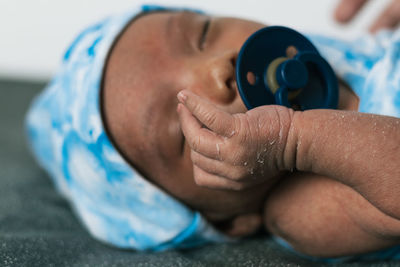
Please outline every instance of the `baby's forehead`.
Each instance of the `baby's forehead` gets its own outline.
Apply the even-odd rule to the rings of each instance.
[[[116,42],[113,49],[110,54],[109,62],[108,66],[110,75],[105,75],[105,80],[115,80],[125,81],[140,86],[146,79],[149,75],[149,71],[153,68],[153,74],[157,73],[154,67],[158,65],[154,62],[163,60],[161,56],[165,50],[165,35],[163,29],[170,12],[156,12],[143,15],[133,21],[125,30]],[[135,76],[136,80],[132,81]]]
[[[143,152],[150,153],[154,150],[153,140],[157,136],[145,134],[145,129],[149,128],[149,114],[158,118],[160,108],[155,108],[149,113],[149,106],[161,106],[165,101],[166,94],[159,94],[160,87],[164,86],[164,74],[169,70],[168,66],[171,66],[171,61],[166,52],[165,45],[165,25],[171,15],[175,15],[180,12],[154,12],[140,17],[133,21],[126,29],[114,46],[110,56],[104,78],[105,104],[110,116],[109,124],[114,133],[116,141],[123,143],[130,154],[128,158],[135,158],[137,163],[138,154],[143,156],[139,159],[144,159]]]
[[[176,102],[176,92],[172,88],[177,88],[177,75],[182,69],[182,62],[178,59],[175,45],[181,45],[181,31],[184,23],[199,16],[192,12],[182,11],[180,12],[155,12],[143,15],[132,21],[116,43],[111,53],[105,74],[104,83],[105,91],[110,93],[105,95],[106,102],[114,104],[109,106],[110,111],[116,114],[117,124],[125,126],[114,126],[122,133],[115,138],[122,139],[128,139],[136,136],[151,144],[151,138],[161,138],[148,136],[144,134],[149,116],[149,106],[154,106],[158,108],[151,108],[153,117],[159,116],[160,110],[176,115],[174,103]],[[132,144],[128,147],[133,147],[138,144]]]
[[[191,20],[195,20],[199,14],[188,11],[172,11],[167,12],[154,12],[140,16],[131,23],[117,41],[115,47],[111,53],[114,61],[116,61],[115,68],[119,69],[112,74],[121,79],[128,79],[122,76],[136,77],[134,84],[138,86],[155,86],[165,79],[168,79],[168,73],[178,65],[177,54],[181,54],[182,47],[187,33],[191,31],[191,27],[187,26]],[[107,80],[111,77],[105,77]],[[150,83],[145,85],[144,83]]]

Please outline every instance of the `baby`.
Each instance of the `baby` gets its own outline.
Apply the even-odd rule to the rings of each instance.
[[[34,103],[27,120],[32,145],[39,161],[53,177],[58,188],[70,201],[83,222],[94,236],[103,241],[122,247],[156,250],[189,247],[211,241],[219,242],[253,234],[263,228],[298,251],[312,256],[335,257],[371,252],[399,244],[400,231],[399,182],[400,145],[399,93],[399,66],[387,57],[398,56],[400,36],[397,32],[397,43],[387,52],[383,46],[369,57],[362,53],[367,51],[343,52],[348,58],[340,57],[341,50],[350,49],[340,42],[316,36],[312,38],[346,83],[340,82],[338,110],[323,110],[297,111],[281,106],[263,106],[247,111],[237,91],[235,77],[235,64],[238,53],[245,40],[257,30],[265,26],[255,22],[232,18],[211,17],[199,12],[147,6],[93,26],[80,35],[67,52],[62,69],[50,86]],[[373,94],[375,85],[381,89],[383,84],[398,98],[393,100]],[[383,68],[388,72],[387,79],[378,84],[367,81]],[[385,60],[389,62],[392,72],[385,66]],[[349,63],[348,68],[341,68],[345,62]],[[358,111],[389,115],[375,115]]]

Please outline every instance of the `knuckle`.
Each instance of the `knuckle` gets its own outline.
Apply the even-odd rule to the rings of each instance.
[[[190,153],[191,160],[193,164],[197,164],[199,161],[199,156],[197,152],[193,150],[191,150],[191,155]]]
[[[205,179],[205,177],[201,175],[196,175],[195,173],[194,178],[194,180],[196,184],[197,185],[203,187],[209,186],[208,182],[207,184],[207,179]]]
[[[243,118],[247,115],[241,114],[236,114],[235,113],[233,123],[234,121],[233,130],[233,136],[235,136],[239,135],[242,131],[241,131],[243,127],[243,120],[246,118]]]
[[[207,127],[209,126],[212,128],[218,122],[216,114],[210,110],[199,108],[197,113],[198,115]]]
[[[201,186],[202,184],[202,180],[200,176],[195,174],[194,176],[194,180],[196,184],[196,185]]]
[[[197,143],[196,139],[197,139],[194,135],[190,135],[186,134],[185,136],[186,140],[188,143],[189,147],[193,149],[196,145],[196,141]]]
[[[235,145],[233,149],[231,149],[235,152],[229,155],[229,163],[234,166],[239,167],[246,166],[250,163],[248,161],[249,159],[250,158],[246,157],[245,148],[245,147],[241,145]]]
[[[208,125],[212,126],[216,125],[217,121],[217,118],[215,114],[210,112],[207,112],[206,117],[206,118]]]
[[[239,181],[240,181],[244,180],[246,175],[247,175],[247,171],[243,168],[242,167],[235,170],[235,171],[232,175],[232,180]]]
[[[240,181],[241,179],[241,177],[239,173],[234,171],[235,172],[231,172],[228,176],[230,180],[236,181]]]
[[[229,166],[229,167],[225,169],[225,174],[224,176],[230,180],[237,181],[241,180],[243,176],[242,175],[241,167],[235,166]]]
[[[203,112],[200,104],[199,103],[195,103],[193,106],[193,112],[197,114],[201,114]]]
[[[202,141],[201,139],[201,135],[199,135],[193,139],[191,143],[191,148],[195,151],[199,151],[199,149],[201,146]]]
[[[195,113],[199,116],[206,120],[206,121],[210,120],[210,116],[213,115],[199,103],[196,103],[194,109]]]
[[[245,185],[240,183],[232,183],[231,185],[231,189],[235,191],[240,191],[245,189]]]

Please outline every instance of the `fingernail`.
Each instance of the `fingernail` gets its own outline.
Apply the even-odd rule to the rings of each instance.
[[[183,103],[187,100],[187,96],[181,91],[180,91],[177,96],[178,100],[182,102]]]

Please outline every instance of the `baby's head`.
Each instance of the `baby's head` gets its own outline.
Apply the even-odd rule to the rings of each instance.
[[[73,207],[90,232],[100,240],[122,247],[144,249],[162,249],[195,245],[207,241],[227,240],[208,223],[210,222],[228,234],[245,235],[259,228],[262,204],[267,188],[262,186],[240,192],[206,189],[195,184],[190,152],[180,128],[177,111],[177,93],[184,89],[192,90],[230,113],[245,112],[245,107],[237,92],[234,73],[236,57],[242,44],[252,33],[261,28],[261,24],[237,19],[212,17],[195,12],[145,7],[123,15],[109,18],[89,28],[79,35],[66,53],[61,70],[47,88],[35,101],[27,117],[27,123],[32,146],[40,163],[50,174],[58,188],[70,201]]]
[[[233,192],[209,189],[196,185],[193,176],[193,165],[190,158],[190,150],[183,135],[176,110],[178,101],[176,95],[182,89],[191,90],[204,97],[227,112],[234,113],[247,111],[237,91],[235,76],[235,64],[238,53],[245,40],[262,25],[252,22],[238,19],[213,17],[193,12],[154,12],[142,16],[131,23],[113,48],[106,68],[103,91],[103,111],[109,134],[120,151],[134,167],[148,179],[191,207],[202,212],[210,221],[226,221],[239,214],[259,212],[261,198],[265,190],[255,189],[242,192]]]

